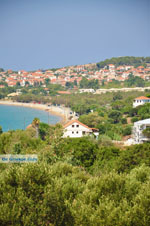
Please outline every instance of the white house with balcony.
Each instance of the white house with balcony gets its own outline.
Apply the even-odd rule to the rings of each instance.
[[[142,96],[141,97],[135,98],[133,102],[133,107],[136,107],[142,105],[146,103],[150,103],[150,98]]]
[[[148,129],[146,128],[150,128],[150,117],[149,119],[141,120],[134,123],[133,130],[133,137],[135,144],[138,144],[143,143],[149,141],[150,141],[150,139],[144,136],[143,134],[143,130]]]
[[[98,129],[94,128],[91,128],[77,120],[71,120],[71,121],[64,125],[64,132],[63,137],[65,138],[67,137],[74,138],[86,136],[94,134],[97,138],[99,134]]]

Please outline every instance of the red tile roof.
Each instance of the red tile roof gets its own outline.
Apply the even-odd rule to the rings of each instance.
[[[86,125],[77,120],[71,120],[71,121],[64,125],[64,129],[65,128],[74,123],[77,123],[89,129],[93,129],[91,128],[90,128]]]
[[[150,98],[144,96],[140,96],[140,97],[134,99],[137,100],[149,100]]]
[[[141,69],[142,68],[143,69],[145,67],[141,66],[139,66],[137,67]]]
[[[72,123],[77,123],[93,131],[93,130],[98,131],[98,129],[96,128],[91,128],[77,120],[72,120],[63,126],[65,127],[63,128],[69,127],[67,126],[74,124]]]
[[[72,94],[68,91],[58,91],[59,94]]]

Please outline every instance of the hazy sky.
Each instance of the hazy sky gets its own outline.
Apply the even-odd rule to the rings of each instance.
[[[150,56],[150,0],[64,0],[0,0],[0,68],[18,70],[22,69],[26,70],[45,69],[64,66],[97,62],[111,57],[126,56]]]

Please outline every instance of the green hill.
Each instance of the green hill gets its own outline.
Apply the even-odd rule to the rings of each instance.
[[[150,57],[136,57],[130,56],[127,56],[123,57],[114,57],[110,59],[107,59],[103,61],[97,63],[97,67],[100,68],[104,68],[106,65],[110,64],[114,64],[116,67],[122,65],[131,65],[135,67],[142,66],[144,66],[145,67],[147,63],[150,63]]]

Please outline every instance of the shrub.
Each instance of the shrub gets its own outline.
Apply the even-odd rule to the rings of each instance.
[[[133,117],[131,120],[132,124],[133,123],[139,120],[138,117]]]
[[[121,121],[122,124],[127,124],[127,119],[126,118],[122,118]]]
[[[132,127],[130,126],[128,126],[124,128],[123,133],[124,136],[131,135],[132,131]]]

